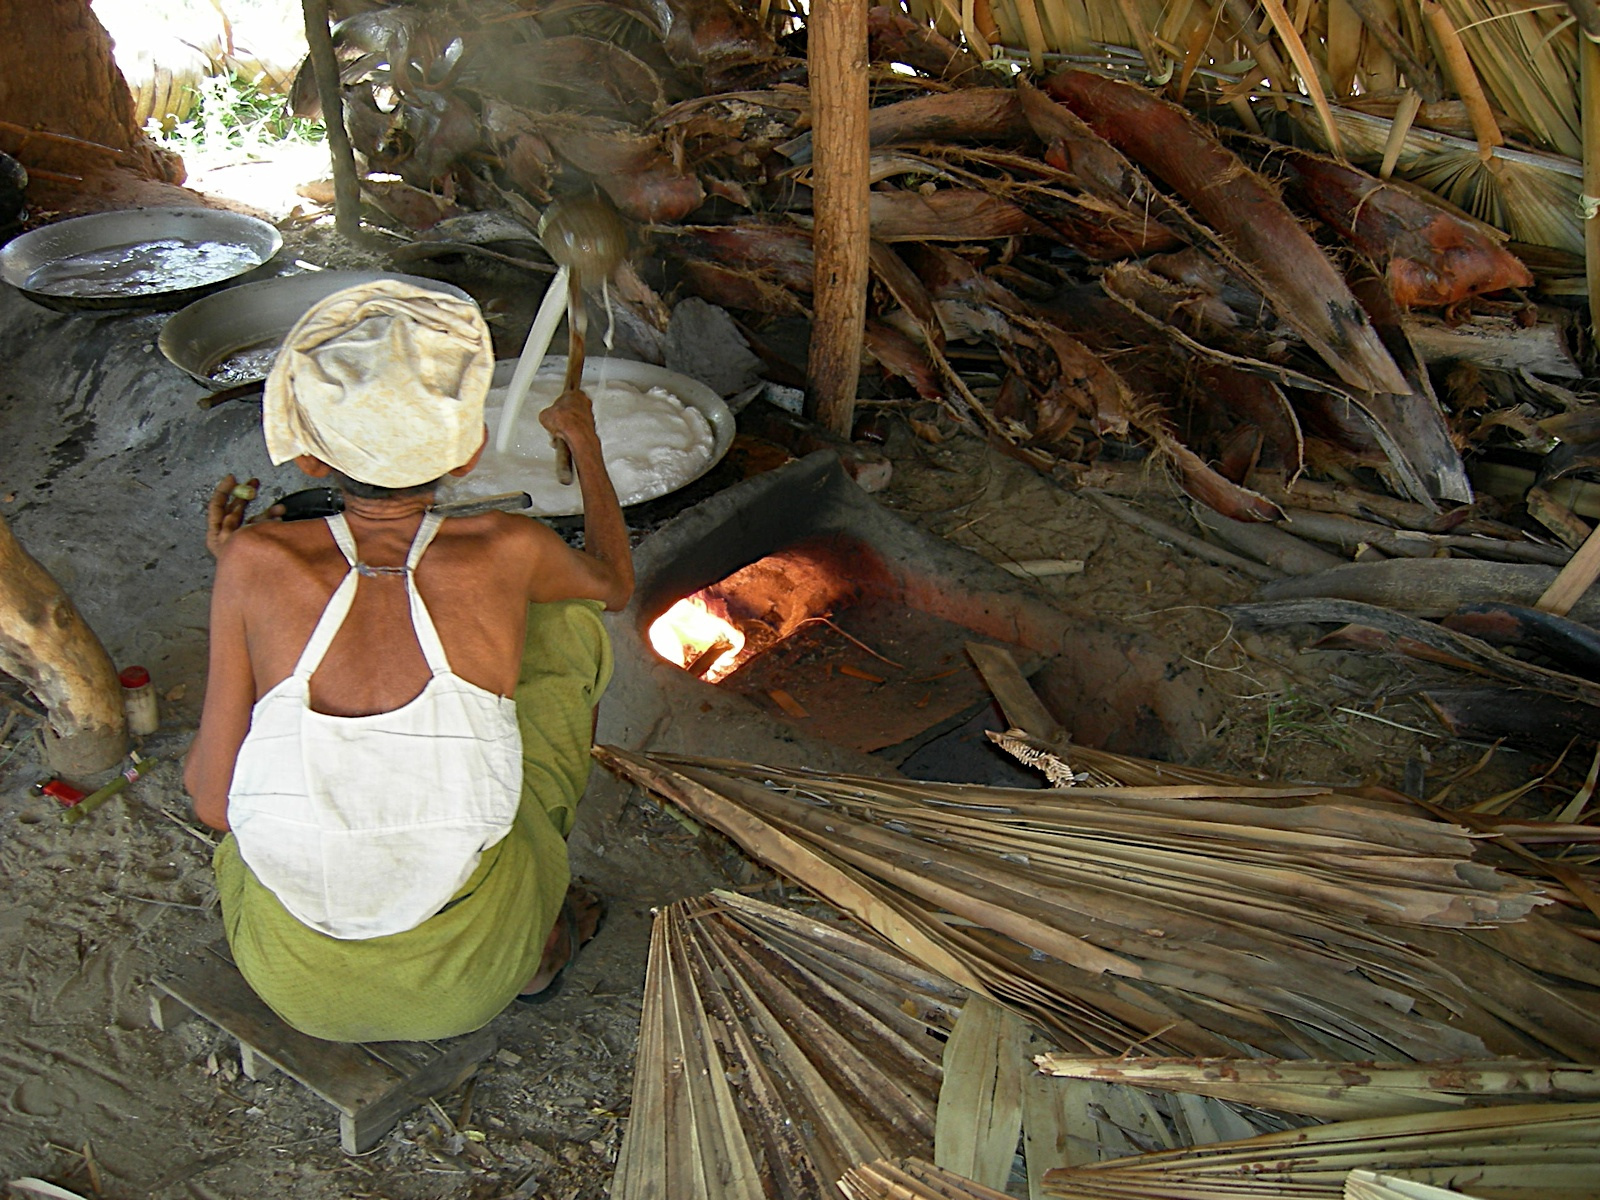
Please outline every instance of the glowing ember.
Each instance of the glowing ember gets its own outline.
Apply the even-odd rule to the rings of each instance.
[[[745,643],[745,635],[739,628],[711,611],[702,599],[692,595],[677,602],[651,625],[648,638],[656,652],[666,660],[687,669],[697,665],[704,655],[720,644],[726,647],[711,663],[709,667],[696,672],[708,682],[716,682],[732,673]]]

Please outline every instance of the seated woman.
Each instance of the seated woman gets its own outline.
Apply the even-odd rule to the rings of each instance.
[[[212,601],[207,697],[184,777],[200,820],[229,834],[214,856],[227,941],[244,978],[285,1021],[305,1033],[336,1041],[435,1039],[479,1029],[518,994],[543,991],[599,922],[598,900],[571,888],[565,840],[588,775],[594,708],[610,676],[609,646],[598,612],[625,606],[634,585],[626,529],[584,395],[568,395],[541,415],[545,427],[570,445],[586,513],[586,551],[574,551],[542,523],[502,512],[443,521],[429,509],[441,478],[470,472],[484,447],[483,405],[495,363],[486,326],[472,302],[387,279],[340,292],[310,309],[289,334],[267,383],[262,414],[269,456],[341,487],[346,510],[324,521],[242,523],[242,508],[224,479],[208,508],[208,544],[219,559]]]

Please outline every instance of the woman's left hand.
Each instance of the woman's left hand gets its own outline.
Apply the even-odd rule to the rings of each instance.
[[[229,474],[218,483],[212,493],[207,506],[206,547],[213,557],[219,555],[223,547],[245,522],[248,506],[257,494],[259,480],[252,478],[241,485],[233,474]],[[276,505],[252,520],[268,519],[282,515],[282,506]]]

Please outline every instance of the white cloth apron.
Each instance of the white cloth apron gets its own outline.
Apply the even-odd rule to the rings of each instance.
[[[404,571],[413,629],[432,676],[421,694],[398,710],[368,716],[342,717],[318,713],[310,707],[310,681],[351,608],[360,574],[355,543],[342,513],[326,520],[351,568],[332,596],[292,673],[256,702],[230,785],[228,816],[242,857],[263,885],[302,923],[338,939],[368,939],[410,930],[437,913],[472,874],[483,852],[506,836],[517,813],[521,788],[521,741],[514,702],[472,684],[452,673],[433,622],[415,584],[414,569],[443,520],[432,512],[425,517],[410,548]]]

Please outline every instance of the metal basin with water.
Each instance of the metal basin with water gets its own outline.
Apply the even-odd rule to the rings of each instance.
[[[176,306],[260,267],[274,256],[282,246],[281,234],[270,223],[242,214],[200,207],[141,208],[98,213],[57,222],[22,234],[0,248],[0,279],[36,302],[61,311],[97,310],[105,311]]]

